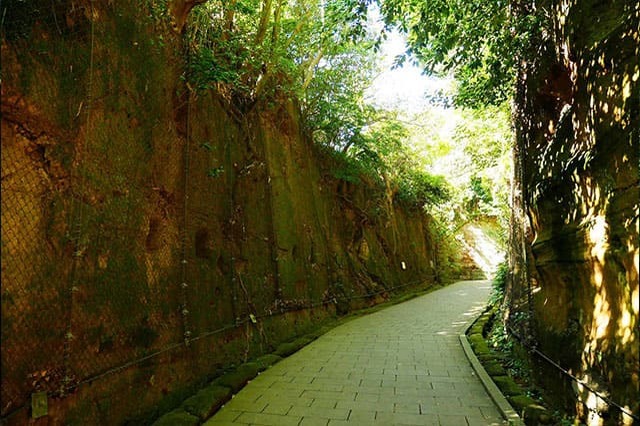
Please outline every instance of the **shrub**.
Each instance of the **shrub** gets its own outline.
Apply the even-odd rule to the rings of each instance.
[[[501,302],[504,297],[509,271],[509,267],[507,262],[501,262],[498,266],[495,276],[492,283],[492,292],[490,298],[490,304],[494,305]]]

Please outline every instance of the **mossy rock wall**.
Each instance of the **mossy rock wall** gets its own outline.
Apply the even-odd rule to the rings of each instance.
[[[616,402],[639,415],[639,350],[638,225],[639,193],[638,189],[640,92],[638,85],[640,44],[639,28],[640,11],[634,2],[619,0],[604,3],[591,0],[566,2],[547,0],[536,7],[550,12],[547,37],[535,46],[536,55],[529,60],[520,76],[522,85],[517,97],[517,123],[523,181],[524,210],[527,215],[530,275],[534,288],[534,333],[539,342],[539,349]],[[620,411],[606,405],[568,382],[552,368],[541,362],[540,384],[556,391],[556,401],[563,401],[584,420],[595,412],[603,413],[604,424],[624,424]],[[521,281],[516,287],[512,294],[527,294]]]
[[[215,92],[190,93],[182,78],[185,60],[181,38],[169,32],[167,20],[154,7],[126,2],[37,1],[7,9],[2,44],[2,417],[14,425],[27,423],[29,396],[36,391],[50,392],[48,422],[71,424],[141,424],[176,407],[185,397],[229,367],[277,349],[279,344],[306,332],[326,318],[383,300],[393,286],[434,281],[434,245],[428,232],[430,217],[390,202],[384,189],[365,182],[355,184],[337,179],[330,173],[334,160],[316,148],[302,130],[296,104],[287,100],[278,107],[257,106],[241,114],[232,99]]]

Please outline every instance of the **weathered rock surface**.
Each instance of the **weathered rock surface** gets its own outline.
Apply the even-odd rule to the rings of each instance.
[[[335,169],[344,166],[313,146],[301,128],[296,105],[281,101],[282,108],[258,104],[249,112],[224,92],[190,93],[180,76],[185,71],[181,39],[137,2],[42,2],[11,8],[2,47],[2,416],[15,412],[11,422],[26,423],[30,393],[41,390],[50,392],[48,420],[53,423],[116,424],[129,418],[134,425],[172,409],[207,380],[228,367],[269,352],[330,316],[385,299],[385,291],[396,285],[436,281],[437,253],[429,231],[430,219],[417,210],[394,203],[385,189],[365,182],[356,184],[335,177]],[[195,417],[182,410],[174,416],[189,424]]]
[[[638,187],[640,96],[638,81],[640,74],[640,9],[637,3],[619,0],[604,2],[590,0],[562,1],[547,0],[537,6],[549,12],[551,26],[536,47],[536,57],[531,57],[520,73],[521,87],[516,99],[518,119],[517,126],[522,197],[526,219],[529,271],[533,286],[535,335],[540,349],[578,377],[630,411],[639,414],[639,313],[638,264],[640,252],[638,244],[639,191]],[[583,420],[599,424],[628,424],[631,420],[584,389],[567,387],[552,368],[544,371],[539,380],[545,386],[555,389],[558,399],[576,407]],[[521,280],[512,290],[512,296],[526,294],[526,284]],[[516,231],[514,241],[520,241]]]

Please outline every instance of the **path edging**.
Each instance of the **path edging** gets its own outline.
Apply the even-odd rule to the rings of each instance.
[[[518,426],[525,426],[524,422],[510,404],[486,371],[476,356],[471,347],[467,338],[466,333],[471,327],[477,318],[475,318],[466,325],[463,333],[459,335],[459,339],[464,352],[466,356],[490,397],[493,401],[503,417],[508,421],[509,425]]]

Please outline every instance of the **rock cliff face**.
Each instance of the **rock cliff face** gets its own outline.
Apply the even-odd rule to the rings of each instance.
[[[548,14],[550,25],[519,74],[520,85],[516,100],[519,192],[514,197],[525,213],[524,233],[516,226],[514,234],[514,263],[526,271],[531,283],[531,308],[529,312],[512,301],[512,308],[533,316],[534,334],[540,349],[580,379],[630,412],[639,413],[639,351],[638,228],[639,206],[638,178],[640,125],[638,80],[640,76],[640,7],[637,2],[573,0],[569,1],[543,1],[537,8]],[[541,383],[555,390],[559,399],[574,407],[588,424],[630,424],[633,420],[580,385],[568,386],[553,368],[548,368],[539,379]],[[515,281],[510,294],[526,305],[527,279]]]
[[[6,17],[2,45],[2,416],[17,424],[27,421],[29,395],[39,391],[49,392],[49,422],[118,424],[127,418],[144,418],[163,399],[167,409],[194,386],[235,363],[257,356],[330,316],[382,300],[394,286],[436,282],[438,255],[429,231],[430,219],[410,206],[397,205],[386,188],[366,183],[354,184],[336,177],[335,170],[346,166],[314,147],[301,129],[296,106],[289,101],[276,108],[259,104],[242,112],[232,97],[217,93],[190,93],[180,77],[184,70],[181,40],[145,10],[136,10],[127,2],[45,2],[16,6]]]

